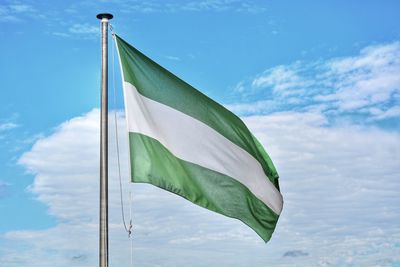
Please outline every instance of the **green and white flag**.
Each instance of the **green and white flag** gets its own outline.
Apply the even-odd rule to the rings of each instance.
[[[132,182],[148,183],[174,193],[200,206],[227,216],[241,220],[255,231],[265,241],[270,240],[283,206],[283,200],[279,190],[278,175],[274,165],[262,146],[238,117],[179,78],[147,57],[116,35],[116,41],[122,70],[125,110],[129,135],[131,174]]]

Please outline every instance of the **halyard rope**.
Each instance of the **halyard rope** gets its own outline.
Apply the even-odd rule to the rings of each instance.
[[[121,212],[123,224],[125,229],[128,234],[128,237],[131,237],[132,231],[132,219],[131,210],[130,212],[130,216],[129,227],[127,226],[125,218],[124,206],[123,197],[122,181],[121,177],[120,156],[119,146],[118,135],[118,125],[117,112],[116,97],[115,74],[115,44],[116,43],[112,42],[112,77],[113,83],[112,81],[113,86],[114,110],[114,118],[116,146],[117,158],[118,173],[119,181],[120,196]],[[112,37],[114,41],[115,35],[113,29],[113,28],[110,23],[110,29],[112,33]]]

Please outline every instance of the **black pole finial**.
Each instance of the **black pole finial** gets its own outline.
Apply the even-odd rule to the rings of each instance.
[[[109,13],[101,13],[96,16],[96,17],[101,20],[101,19],[105,18],[109,20],[113,18],[113,15]]]

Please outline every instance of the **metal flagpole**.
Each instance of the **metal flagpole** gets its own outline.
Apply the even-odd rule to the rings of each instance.
[[[97,14],[97,18],[101,20],[101,116],[100,145],[100,219],[99,236],[100,234],[99,243],[99,267],[108,267],[108,24],[109,20],[113,18],[113,15],[106,13]]]

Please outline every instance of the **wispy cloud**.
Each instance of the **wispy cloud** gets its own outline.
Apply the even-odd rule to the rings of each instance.
[[[99,32],[99,28],[98,26],[94,26],[86,23],[83,24],[76,24],[72,25],[69,29],[69,32],[73,34],[94,35],[98,34]]]
[[[9,3],[2,3],[4,4],[0,4],[0,21],[5,22],[19,22],[37,15],[37,10],[32,6],[27,4]]]
[[[259,100],[261,101],[257,101],[249,103],[237,103],[228,105],[228,104],[224,106],[233,112],[239,114],[251,114],[258,113],[261,111],[271,111],[275,109],[276,109],[276,103],[272,100]]]
[[[35,8],[32,7],[32,6],[25,4],[11,4],[7,7],[13,12],[18,13],[31,13],[36,12]]]
[[[173,61],[181,61],[181,58],[174,56],[168,55],[164,57],[166,58]]]
[[[7,196],[9,192],[8,191],[10,184],[8,183],[6,183],[0,180],[0,199],[1,199]]]
[[[51,33],[55,36],[66,38],[71,38],[84,39],[88,40],[89,39],[94,39],[98,37],[100,31],[98,26],[96,26],[86,23],[77,23],[72,25],[64,32],[57,31]]]
[[[53,35],[59,37],[67,38],[70,37],[70,34],[69,34],[65,32],[52,32]]]
[[[399,134],[374,128],[356,126],[326,127],[327,119],[324,114],[317,112],[292,112],[288,111],[267,115],[246,117],[245,122],[264,145],[276,164],[281,177],[281,187],[285,200],[284,209],[272,240],[266,245],[247,227],[238,221],[227,218],[198,207],[172,194],[148,185],[135,184],[129,186],[127,145],[123,116],[119,114],[121,156],[125,204],[129,215],[129,191],[133,190],[134,258],[138,266],[212,266],[216,261],[221,266],[238,266],[293,265],[294,258],[298,266],[340,265],[344,262],[357,266],[368,265],[382,265],[382,261],[400,261],[399,197],[400,183],[398,179],[400,147]],[[22,230],[9,232],[0,238],[4,245],[0,250],[0,261],[9,267],[16,264],[45,267],[50,266],[87,266],[97,264],[98,204],[98,128],[99,114],[97,109],[86,114],[72,119],[60,125],[54,133],[36,141],[32,148],[21,157],[19,162],[35,176],[30,190],[37,198],[49,207],[49,211],[60,222],[54,227],[39,231]],[[114,138],[110,135],[110,260],[113,265],[129,266],[130,243],[121,225]],[[32,262],[34,257],[47,260]]]
[[[12,132],[12,130],[20,126],[20,125],[14,122],[14,118],[10,118],[12,119],[0,120],[0,140],[7,138]],[[0,148],[3,144],[4,146],[4,142],[0,142]]]
[[[10,130],[15,128],[18,127],[18,124],[11,122],[8,122],[4,123],[0,123],[0,132]]]
[[[252,81],[252,87],[255,89],[272,88],[273,92],[278,94],[285,95],[296,94],[303,93],[305,87],[310,86],[313,82],[301,76],[300,71],[301,63],[295,63],[295,64],[288,66],[281,65],[267,70]]]
[[[238,92],[249,98],[256,96],[258,103],[262,97],[275,101],[276,110],[307,108],[311,105],[324,105],[326,114],[340,114],[349,113],[365,115],[371,120],[380,120],[395,117],[398,113],[398,109],[394,107],[400,98],[400,42],[369,46],[361,50],[357,56],[329,59],[324,61],[310,62],[298,62],[288,65],[281,65],[268,69],[249,82],[241,82]],[[261,105],[259,112],[264,110]]]
[[[239,12],[243,12],[258,13],[263,12],[266,10],[265,6],[258,4],[254,2],[247,1],[229,0],[206,0],[204,1],[196,1],[188,2],[180,7],[183,10],[198,11],[211,10],[220,11],[233,10]]]
[[[327,70],[322,77],[323,82],[332,84],[336,90],[322,96],[316,96],[317,100],[332,102],[336,104],[340,110],[354,110],[365,107],[382,104],[390,100],[393,94],[400,94],[400,42],[396,42],[390,44],[373,46],[362,49],[359,56],[331,60],[325,66]]]
[[[193,12],[211,11],[220,12],[230,11],[244,13],[262,13],[267,10],[266,5],[256,1],[223,0],[203,0],[199,1],[186,1],[179,3],[171,1],[138,1],[127,3],[119,1],[116,1],[116,4],[121,6],[125,12],[158,13]]]
[[[372,120],[380,120],[389,118],[393,118],[395,117],[400,118],[400,107],[398,106],[393,106],[395,107],[387,108],[389,109],[383,111],[383,110],[376,108],[371,108],[367,111],[372,114],[373,114]]]
[[[291,250],[286,252],[283,255],[283,257],[296,257],[307,256],[310,254],[301,250]]]

